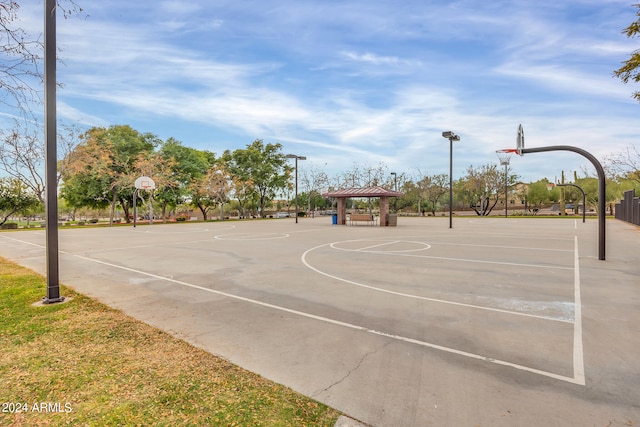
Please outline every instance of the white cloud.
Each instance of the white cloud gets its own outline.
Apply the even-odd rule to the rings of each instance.
[[[64,102],[57,102],[57,112],[60,119],[69,121],[71,122],[89,127],[100,126],[104,127],[110,124],[102,118],[95,115],[89,114],[79,109],[73,107]]]
[[[371,53],[360,54],[353,52],[341,52],[344,56],[352,60],[361,62],[370,63],[376,65],[396,65],[401,61],[396,57],[382,56],[378,56]]]

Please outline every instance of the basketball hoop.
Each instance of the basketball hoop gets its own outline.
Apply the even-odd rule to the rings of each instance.
[[[150,191],[149,196],[149,224],[153,224],[153,213],[152,192],[149,190],[154,190],[156,187],[154,180],[152,178],[145,176],[141,176],[135,180],[134,184],[135,188],[133,202],[134,213],[133,224],[134,228],[136,227],[137,215],[137,201],[139,190],[145,190]]]
[[[508,165],[511,157],[514,153],[518,153],[518,149],[504,149],[500,150],[497,150],[496,153],[498,156],[501,165]]]
[[[135,184],[134,184],[136,189],[147,190],[152,190],[156,188],[155,183],[152,178],[144,176],[143,176],[136,179]]]

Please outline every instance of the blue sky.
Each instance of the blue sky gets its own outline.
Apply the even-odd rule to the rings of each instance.
[[[130,125],[140,131],[178,139],[186,145],[218,153],[244,147],[256,139],[282,144],[285,152],[303,156],[332,175],[350,169],[354,162],[375,166],[383,162],[389,170],[413,176],[418,170],[428,174],[449,173],[449,143],[440,134],[450,129],[462,137],[454,146],[454,179],[463,175],[467,167],[497,162],[496,149],[515,147],[516,129],[522,123],[528,147],[575,144],[602,159],[635,143],[640,133],[640,105],[630,97],[636,86],[623,84],[611,74],[640,44],[640,39],[629,40],[620,31],[636,19],[632,0],[521,0],[507,1],[383,0],[172,1],[81,1],[89,17],[58,20],[58,43],[64,63],[58,67],[58,78],[65,85],[58,93],[58,117],[87,126]],[[553,152],[512,158],[511,168],[525,180],[553,179],[563,171],[594,171],[587,160],[575,154]],[[42,26],[41,5],[24,7],[25,25]]]

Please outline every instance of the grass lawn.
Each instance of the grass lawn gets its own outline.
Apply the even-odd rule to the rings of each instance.
[[[194,347],[167,334],[67,288],[61,291],[71,301],[47,306],[34,306],[46,293],[46,282],[43,277],[0,257],[0,406],[0,426],[56,426],[60,425],[107,426],[333,426],[340,414],[335,410]]]

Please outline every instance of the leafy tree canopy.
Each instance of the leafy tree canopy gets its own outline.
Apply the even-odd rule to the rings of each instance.
[[[250,182],[253,189],[260,199],[261,216],[265,216],[265,207],[280,191],[285,189],[289,183],[293,168],[288,165],[286,157],[281,151],[282,147],[279,143],[273,144],[269,143],[265,145],[262,140],[258,139],[244,149],[238,149],[232,153],[226,152],[223,157],[227,164],[229,171],[242,182]]]
[[[23,213],[38,206],[40,202],[34,192],[18,179],[14,178],[2,178],[0,181],[0,225],[4,224],[12,215],[19,213]]]
[[[625,84],[629,82],[629,80],[633,81],[637,83],[640,82],[640,48],[632,52],[629,59],[623,62],[623,66],[614,72],[614,75],[622,80]],[[621,32],[629,38],[631,38],[640,36],[640,4],[635,4],[634,7],[638,8],[636,14],[639,18]],[[637,100],[640,101],[640,91],[635,91],[632,96]]]

